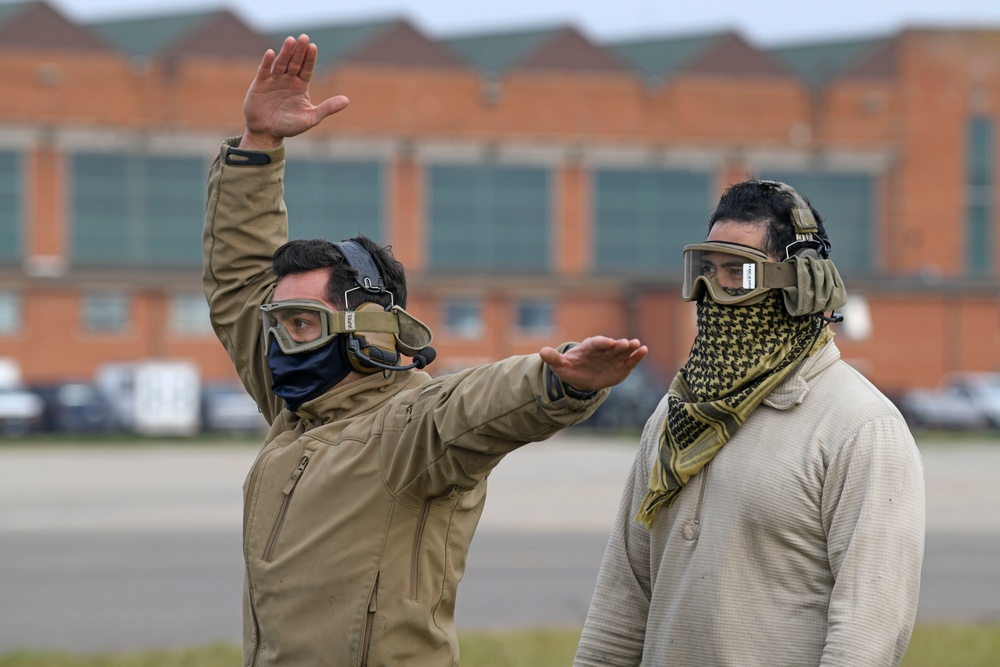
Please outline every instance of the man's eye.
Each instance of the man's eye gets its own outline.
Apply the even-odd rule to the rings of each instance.
[[[702,265],[701,270],[701,275],[703,276],[710,277],[714,276],[716,271],[714,265],[706,263]]]
[[[743,268],[734,268],[730,270],[730,277],[734,279],[742,280],[743,274]]]

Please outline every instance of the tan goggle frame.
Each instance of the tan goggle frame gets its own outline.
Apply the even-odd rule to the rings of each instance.
[[[689,245],[684,248],[682,296],[686,301],[698,300],[706,293],[718,304],[736,304],[760,301],[769,290],[794,286],[796,282],[795,266],[789,262],[771,262],[764,252],[747,246],[720,241],[710,241],[705,243]],[[719,267],[729,268],[732,280],[726,285],[719,277]],[[706,269],[712,267],[712,272]]]
[[[349,311],[336,311],[319,301],[298,299],[278,301],[262,304],[260,308],[263,326],[263,339],[266,353],[272,336],[285,354],[294,354],[315,350],[330,342],[336,335],[344,334],[385,333],[394,335],[397,349],[411,357],[432,343],[432,336],[428,327],[396,304],[387,311],[381,309]],[[319,328],[316,336],[307,341],[296,341],[277,317],[283,311],[304,311],[317,315]]]

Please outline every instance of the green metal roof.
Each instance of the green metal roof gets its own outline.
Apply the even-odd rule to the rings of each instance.
[[[657,38],[611,43],[606,46],[615,51],[628,63],[647,78],[664,78],[681,69],[684,65],[709,49],[728,33],[713,33],[709,34],[670,38]]]
[[[442,40],[442,42],[464,57],[479,70],[494,73],[501,73],[513,67],[526,58],[547,40],[561,32],[565,28],[549,28],[456,37]]]
[[[188,34],[199,26],[220,16],[224,12],[213,11],[209,12],[192,13],[97,22],[90,25],[92,29],[118,48],[133,56],[148,56],[166,50],[170,44]]]
[[[892,38],[874,38],[812,43],[782,47],[770,50],[771,54],[782,61],[806,83],[814,86],[823,85],[857,64],[881,48],[892,42]]]
[[[29,5],[33,3],[29,0],[28,1],[7,3],[0,4],[0,24],[1,24],[15,16],[22,11]]]
[[[321,26],[310,26],[290,28],[282,32],[273,30],[268,36],[268,40],[272,42],[276,51],[284,40],[289,36],[297,37],[303,33],[309,35],[311,41],[318,46],[318,65],[322,66],[341,61],[399,22],[396,18],[347,24],[341,24]]]

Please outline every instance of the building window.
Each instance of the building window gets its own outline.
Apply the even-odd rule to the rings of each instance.
[[[20,331],[22,325],[21,302],[20,294],[10,290],[0,290],[0,335],[11,335]]]
[[[995,175],[995,124],[992,118],[976,117],[968,121],[966,132],[966,203],[965,220],[966,270],[973,276],[990,276],[993,270]]]
[[[547,299],[523,299],[516,302],[516,317],[517,329],[520,334],[527,336],[542,336],[550,334],[553,328],[553,307],[551,301]]]
[[[476,339],[481,337],[484,329],[482,305],[478,299],[449,299],[444,302],[444,324],[446,332],[451,336],[468,339]]]
[[[193,266],[200,264],[202,253],[201,239],[205,213],[205,167],[202,160],[197,158],[155,157],[135,155],[78,153],[71,158],[72,188],[72,249],[74,262],[80,264],[103,264]]]
[[[602,272],[658,273],[666,269],[681,269],[684,245],[703,241],[712,195],[712,178],[708,172],[656,169],[598,169],[593,173],[594,191],[594,258],[596,269]]]
[[[359,161],[324,161],[295,159],[286,163],[285,172],[285,200],[289,215],[289,239],[307,239],[320,238],[336,242],[363,234],[383,244],[387,240],[383,238],[384,202],[383,171],[380,163]]]
[[[0,151],[0,262],[15,261],[20,257],[21,219],[21,202],[22,184],[20,164],[20,156],[16,153],[5,151]]]
[[[545,272],[548,268],[550,240],[551,200],[549,171],[541,168],[473,165],[453,166],[436,165],[428,168],[428,216],[430,232],[430,263],[434,270],[521,271]]]
[[[129,321],[129,299],[126,294],[119,292],[95,292],[84,295],[82,304],[84,330],[91,333],[121,333],[127,329]]]
[[[773,171],[759,177],[779,181],[789,184],[812,205],[820,214],[832,245],[831,256],[841,274],[871,274],[874,268],[876,198],[874,178],[870,173],[818,172],[781,172]]]
[[[201,336],[211,334],[213,331],[210,319],[209,308],[205,298],[201,293],[193,294],[176,294],[172,296],[170,303],[170,330],[175,334],[189,336]]]

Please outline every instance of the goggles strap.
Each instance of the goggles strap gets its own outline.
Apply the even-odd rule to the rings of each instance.
[[[796,266],[791,262],[764,262],[763,266],[762,287],[769,289],[793,287],[797,285],[797,273]]]
[[[397,336],[400,332],[398,317],[396,313],[372,311],[336,311],[331,314],[331,331],[336,334],[343,333],[367,332],[378,333],[390,333]]]

